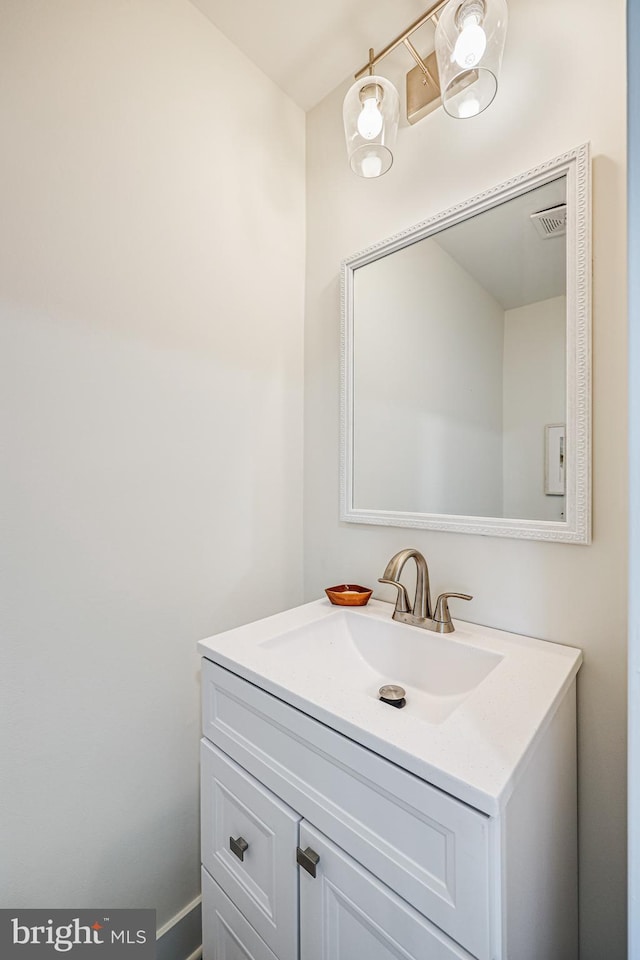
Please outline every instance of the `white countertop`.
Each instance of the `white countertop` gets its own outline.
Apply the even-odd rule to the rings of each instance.
[[[337,607],[322,599],[200,641],[197,649],[204,656],[458,798],[491,815],[500,812],[511,793],[525,761],[571,685],[583,659],[578,649],[455,620],[456,632],[442,637],[399,623],[393,627],[416,632],[429,648],[429,637],[457,646],[456,655],[463,657],[468,646],[501,657],[499,662],[479,684],[462,696],[428,695],[429,705],[443,704],[436,723],[428,720],[420,705],[423,693],[401,680],[407,692],[407,707],[398,710],[380,702],[372,685],[376,676],[349,641],[347,626],[355,616],[374,630],[376,621],[390,622],[394,605],[374,600],[362,608]],[[321,634],[332,638],[320,644],[286,640],[318,627],[325,628]],[[382,682],[399,682],[392,675]],[[361,679],[371,678],[368,687]]]

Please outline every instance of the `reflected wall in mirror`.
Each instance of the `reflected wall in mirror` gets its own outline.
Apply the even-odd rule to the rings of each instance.
[[[342,494],[341,516],[343,520],[586,543],[590,536],[590,190],[588,145],[584,145],[343,262]]]

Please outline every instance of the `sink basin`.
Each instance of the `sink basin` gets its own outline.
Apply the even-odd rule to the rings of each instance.
[[[311,671],[344,689],[345,697],[357,698],[363,694],[378,700],[378,689],[385,684],[399,684],[405,688],[407,704],[411,711],[431,723],[441,723],[502,661],[501,655],[459,642],[451,635],[441,635],[393,621],[366,617],[352,611],[341,610],[261,642],[262,649],[271,651],[274,656],[286,656],[290,668]]]
[[[488,814],[494,814],[509,797],[517,770],[535,745],[546,721],[573,682],[582,658],[577,649],[457,620],[454,634],[440,635],[392,620],[393,605],[373,599],[364,607],[335,607],[324,598],[230,630],[200,642],[201,655],[334,730]],[[379,701],[378,688],[394,683],[406,688],[406,706],[400,709]],[[216,704],[217,723],[224,726],[228,715],[234,727],[236,706],[232,698],[212,693],[207,702]]]

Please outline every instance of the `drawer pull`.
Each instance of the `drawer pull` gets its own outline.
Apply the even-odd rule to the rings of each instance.
[[[319,862],[320,858],[319,856],[312,848],[308,847],[303,851],[300,847],[297,847],[296,854],[296,861],[301,866],[314,878],[316,877],[316,867]]]
[[[244,854],[248,848],[249,843],[241,836],[236,839],[232,837],[229,838],[229,845],[232,852],[242,861],[244,860]]]

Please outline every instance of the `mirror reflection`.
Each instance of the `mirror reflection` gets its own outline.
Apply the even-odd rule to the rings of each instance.
[[[353,508],[363,510],[558,521],[565,518],[567,283],[566,219],[567,187],[564,175],[427,237],[358,267],[353,272],[352,406]]]

